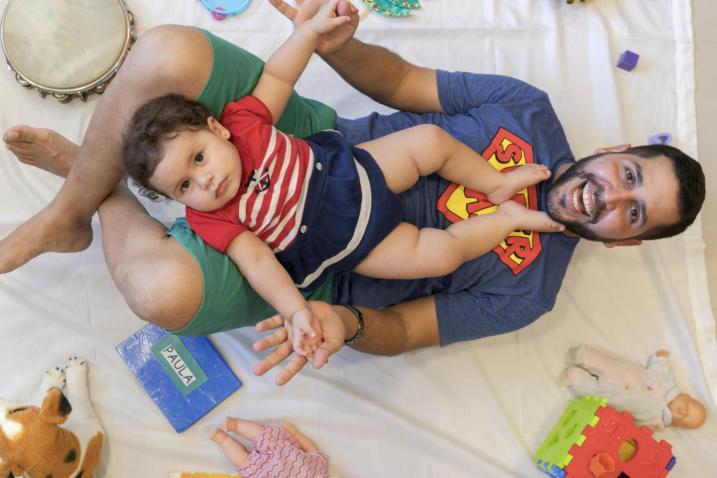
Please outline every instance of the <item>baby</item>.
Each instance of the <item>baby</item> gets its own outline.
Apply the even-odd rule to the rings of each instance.
[[[306,289],[321,283],[321,278],[331,272],[354,270],[363,275],[388,279],[410,279],[450,274],[464,262],[487,253],[515,229],[555,232],[565,229],[542,212],[530,210],[510,199],[519,191],[551,176],[545,165],[526,164],[505,175],[497,171],[479,155],[434,125],[418,126],[351,147],[337,131],[323,131],[302,141],[278,131],[273,124],[280,118],[295,85],[317,45],[319,37],[350,20],[335,13],[336,0],[326,3],[311,19],[298,26],[287,41],[270,57],[251,95],[227,104],[219,121],[204,106],[177,95],[167,95],[148,102],[136,111],[123,143],[125,167],[144,195],[157,197],[156,192],[186,205],[188,223],[207,244],[229,255],[252,286],[283,318],[295,352],[310,357],[320,343],[318,320],[313,317],[297,287]],[[402,222],[402,205],[397,194],[410,188],[422,176],[434,173],[484,193],[492,203],[500,205],[496,213],[456,223],[444,230],[421,228]]]
[[[608,352],[595,347],[583,346],[571,348],[568,353],[569,365],[561,375],[560,382],[568,387],[579,396],[589,395],[607,398],[608,404],[619,410],[630,412],[637,423],[659,429],[669,425],[691,429],[701,427],[705,420],[706,412],[702,403],[685,393],[681,393],[676,386],[669,361],[669,352],[660,350],[650,357],[645,367]]]

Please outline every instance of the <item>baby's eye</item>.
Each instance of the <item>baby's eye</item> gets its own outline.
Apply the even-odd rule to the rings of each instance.
[[[190,181],[189,180],[185,180],[180,184],[180,188],[179,188],[181,192],[185,192],[188,190],[190,183]]]
[[[194,156],[194,160],[196,163],[200,163],[202,162],[204,158],[202,153],[197,153],[195,157]]]
[[[636,206],[632,206],[630,209],[630,218],[633,223],[637,222],[639,216],[638,209]]]

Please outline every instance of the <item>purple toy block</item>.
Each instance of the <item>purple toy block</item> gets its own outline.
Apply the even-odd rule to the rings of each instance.
[[[648,143],[652,145],[657,144],[670,144],[672,140],[672,135],[668,132],[661,132],[651,135],[648,139]]]
[[[639,59],[639,55],[629,50],[625,50],[622,54],[619,59],[618,65],[617,66],[622,69],[628,71],[632,71],[635,67]]]

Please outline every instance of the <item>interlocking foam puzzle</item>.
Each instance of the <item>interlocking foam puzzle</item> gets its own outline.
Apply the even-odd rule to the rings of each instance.
[[[664,440],[658,442],[652,438],[652,432],[649,428],[636,426],[631,415],[626,412],[619,412],[608,406],[606,399],[597,397],[583,397],[572,402],[536,453],[535,463],[545,473],[554,478],[665,478],[677,462],[672,453],[672,446]]]

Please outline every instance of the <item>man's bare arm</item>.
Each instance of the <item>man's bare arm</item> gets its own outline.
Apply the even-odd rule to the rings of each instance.
[[[435,309],[435,301],[433,297],[425,297],[400,304],[381,310],[360,307],[364,322],[364,332],[362,337],[350,346],[358,350],[378,355],[397,355],[406,351],[439,344],[438,324]],[[288,339],[281,317],[277,315],[257,323],[256,329],[261,332],[274,331],[254,343],[254,349],[258,352],[270,349],[274,349],[255,366],[254,373],[261,376],[283,362],[283,367],[276,376],[276,383],[281,386],[291,380],[304,366],[308,361],[305,357],[292,353],[292,347]],[[314,355],[312,363],[315,368],[320,368],[328,362],[329,357],[341,349],[344,341],[354,336],[358,327],[358,320],[350,310],[342,306],[332,306],[324,302],[311,301],[307,304],[321,324],[324,341]]]
[[[348,42],[333,52],[321,55],[323,59],[353,87],[380,103],[399,110],[419,113],[443,111],[438,95],[436,70],[414,65],[389,50],[379,46],[364,43],[352,37]]]
[[[405,302],[380,310],[357,307],[362,313],[364,321],[364,333],[361,339],[350,346],[364,352],[379,355],[397,355],[407,351],[440,344],[439,339],[438,325],[435,306],[435,299],[431,296]],[[358,328],[357,320],[347,308],[339,306],[333,307],[342,320],[346,329],[346,338],[352,337]]]
[[[382,47],[363,43],[355,39],[353,35],[358,24],[356,9],[346,2],[340,1],[336,11],[340,15],[350,15],[352,20],[335,31],[322,37],[317,53],[353,87],[381,103],[400,110],[419,113],[428,112],[443,112],[438,95],[435,70],[414,65],[406,61],[398,55]],[[268,0],[274,7],[297,26],[313,16],[316,12],[327,0],[297,0],[298,10],[288,4],[283,0]]]

